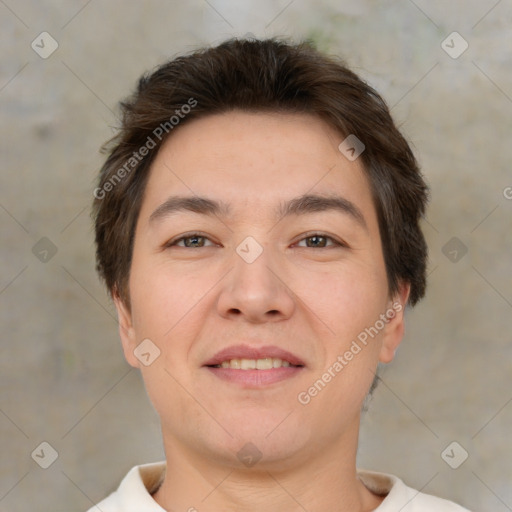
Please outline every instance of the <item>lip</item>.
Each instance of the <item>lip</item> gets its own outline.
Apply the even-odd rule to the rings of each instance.
[[[301,367],[305,366],[304,362],[297,356],[288,351],[275,346],[270,346],[252,347],[245,345],[234,345],[226,348],[218,352],[211,358],[205,362],[203,366],[211,366],[220,364],[224,361],[228,361],[232,359],[252,359],[275,358],[279,358],[283,360],[289,361],[292,365]],[[235,370],[233,371],[251,373],[255,371],[260,372],[271,372],[274,370],[280,370],[281,368],[270,370]]]
[[[282,381],[291,378],[304,370],[305,364],[299,357],[292,353],[276,346],[270,346],[252,347],[245,345],[237,345],[226,348],[220,351],[202,365],[216,377],[222,380],[233,384],[237,384],[247,389],[256,389]],[[274,368],[265,370],[246,370],[217,367],[213,365],[218,365],[225,361],[233,359],[262,359],[267,357],[272,358],[278,358],[288,361],[294,366]]]
[[[256,389],[292,378],[303,371],[305,367],[299,366],[295,366],[275,368],[264,370],[246,370],[226,368],[221,368],[206,366],[205,368],[214,376],[226,382],[239,385],[246,389]]]

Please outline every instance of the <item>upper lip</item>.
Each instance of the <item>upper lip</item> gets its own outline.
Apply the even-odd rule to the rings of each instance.
[[[211,366],[221,364],[222,362],[234,359],[252,359],[277,358],[288,361],[293,365],[300,366],[304,366],[304,362],[297,356],[288,351],[275,346],[261,346],[256,348],[245,345],[234,345],[221,350],[203,364],[206,366]]]

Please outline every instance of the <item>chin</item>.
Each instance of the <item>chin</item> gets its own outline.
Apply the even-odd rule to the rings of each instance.
[[[265,416],[256,413],[245,418],[243,422],[232,426],[230,431],[234,438],[229,438],[228,451],[236,454],[237,459],[244,465],[244,457],[253,458],[258,458],[257,464],[249,465],[249,468],[256,467],[263,469],[284,469],[283,465],[289,460],[290,467],[295,464],[306,446],[311,444],[310,430],[305,422],[299,423],[297,414],[289,411],[270,414]]]
[[[243,440],[235,440],[228,445],[216,446],[210,446],[214,461],[236,470],[256,472],[267,471],[275,472],[286,471],[297,467],[306,456],[303,443],[298,443],[293,440],[289,440],[284,446],[281,442],[271,441],[263,438],[252,441],[248,438]]]

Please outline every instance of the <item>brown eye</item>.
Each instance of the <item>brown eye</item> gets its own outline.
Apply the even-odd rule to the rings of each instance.
[[[325,235],[319,234],[314,234],[304,238],[300,241],[299,241],[298,245],[302,247],[313,248],[325,248],[331,246],[340,246],[342,245],[331,237]],[[300,245],[305,241],[306,245]]]
[[[308,247],[326,247],[328,242],[328,237],[318,236],[314,236],[306,238],[306,243]]]
[[[205,243],[205,238],[200,236],[195,236],[193,237],[187,237],[181,240],[185,241],[184,242],[185,247],[203,247]]]

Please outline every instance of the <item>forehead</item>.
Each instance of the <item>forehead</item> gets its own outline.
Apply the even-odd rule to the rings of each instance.
[[[337,149],[344,137],[317,116],[302,114],[253,113],[235,111],[223,114],[216,114],[186,123],[176,129],[161,147],[151,169],[140,217],[149,217],[154,209],[172,195],[182,195],[208,197],[230,205],[230,212],[235,214],[250,210],[253,215],[266,215],[267,211],[277,212],[276,205],[290,199],[308,194],[339,195],[354,203],[370,217],[375,217],[375,213],[368,180],[360,160],[350,161]]]

